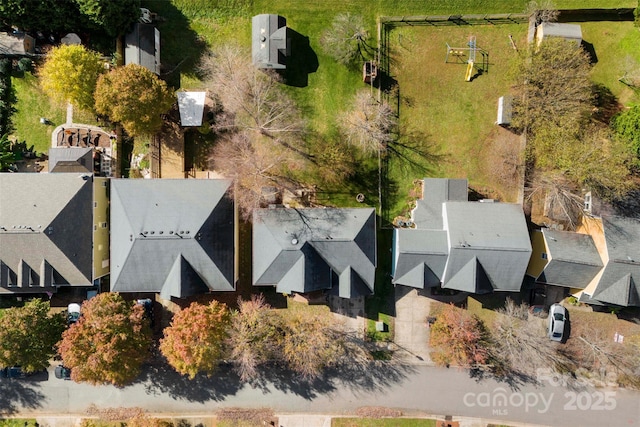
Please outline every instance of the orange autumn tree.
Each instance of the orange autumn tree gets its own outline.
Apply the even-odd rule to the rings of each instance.
[[[112,121],[119,122],[130,136],[136,137],[153,135],[161,129],[163,122],[161,115],[168,112],[175,100],[172,90],[168,88],[167,84],[151,71],[142,66],[135,64],[129,64],[122,67],[118,67],[108,73],[101,75],[96,84],[94,95],[96,112],[108,116]]]
[[[465,310],[455,307],[452,303],[444,307],[440,313],[436,316],[436,320],[431,327],[430,336],[430,345],[434,349],[433,360],[440,365],[455,364],[464,367],[476,367],[487,365],[491,360],[489,336],[483,322],[476,316],[469,313]]]
[[[102,293],[83,304],[81,317],[77,323],[73,325],[63,333],[63,338],[59,345],[59,351],[64,365],[72,370],[71,377],[74,381],[84,381],[94,384],[111,384],[122,386],[132,381],[139,375],[141,366],[148,358],[151,341],[151,332],[148,321],[144,317],[143,307],[132,302],[127,302],[117,293]]]
[[[179,373],[192,379],[199,373],[210,374],[214,372],[223,355],[228,334],[228,328],[230,321],[230,313],[225,304],[213,301],[206,306],[195,302],[175,315],[169,327],[164,330],[164,337],[160,342],[160,351],[166,357],[169,364]]]

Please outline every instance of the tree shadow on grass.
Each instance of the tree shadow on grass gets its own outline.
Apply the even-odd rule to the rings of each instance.
[[[40,408],[40,402],[44,400],[45,396],[38,390],[33,387],[28,380],[21,379],[17,380],[9,379],[0,380],[0,414],[7,415],[18,413],[26,409],[33,410]]]
[[[611,91],[612,90],[601,84],[597,83],[592,85],[592,92],[594,99],[596,108],[593,114],[595,119],[608,125],[611,120],[611,118],[623,110],[623,105],[619,102],[617,98]]]
[[[161,76],[170,85],[175,88],[180,87],[180,74],[196,75],[196,68],[202,54],[207,47],[206,43],[195,31],[190,28],[190,22],[177,7],[169,0],[151,1],[143,1],[143,6],[148,7],[162,18],[158,26],[161,37],[161,55],[162,71]]]
[[[311,47],[309,42],[309,38],[289,28],[289,32],[291,43],[291,55],[287,61],[287,68],[282,74],[284,83],[290,86],[299,87],[304,87],[308,86],[308,75],[317,71],[319,64],[317,55]]]

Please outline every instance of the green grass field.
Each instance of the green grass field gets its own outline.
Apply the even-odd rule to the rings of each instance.
[[[510,33],[521,47],[524,42],[526,24],[489,26],[411,27],[396,28],[391,33],[392,72],[399,83],[400,121],[403,129],[417,132],[426,153],[407,153],[411,162],[397,156],[389,158],[383,223],[407,211],[410,189],[414,180],[427,176],[467,177],[475,189],[486,190],[487,196],[511,201],[515,200],[514,189],[497,182],[493,166],[500,157],[507,136],[494,126],[497,97],[507,92],[511,81],[507,70],[514,54],[507,37]],[[166,79],[176,87],[191,89],[202,88],[196,65],[205,49],[228,43],[237,43],[250,53],[251,16],[260,13],[278,13],[286,17],[291,28],[307,38],[318,60],[318,69],[309,75],[307,87],[286,87],[305,115],[316,144],[336,138],[337,118],[350,107],[352,98],[356,91],[363,88],[360,72],[340,65],[322,52],[319,38],[338,13],[349,12],[364,15],[373,44],[377,43],[376,18],[380,16],[524,12],[527,0],[450,0],[427,1],[415,0],[335,0],[300,2],[280,0],[147,0],[143,4],[161,16],[162,56]],[[624,103],[635,101],[635,94],[616,80],[640,63],[640,33],[630,22],[582,23],[585,40],[593,44],[598,60],[593,71],[594,81],[602,83]],[[39,117],[47,117],[56,125],[65,121],[64,105],[54,105],[41,93],[33,76],[28,74],[23,78],[13,78],[18,98],[14,137],[35,146],[37,152],[47,152],[53,127],[39,124]],[[366,205],[377,206],[377,159],[361,161],[361,169],[354,179],[319,194],[319,202],[341,206],[355,205],[354,195],[360,192],[366,195]],[[463,82],[465,64],[444,64],[445,42],[463,47],[471,33],[476,35],[478,45],[489,51],[489,70],[469,83]],[[600,7],[635,7],[637,2],[618,0],[556,0],[557,8]],[[92,116],[84,117],[75,111],[75,121],[92,122]]]
[[[488,196],[515,202],[515,189],[496,183],[492,165],[504,144],[494,124],[498,94],[507,94],[511,80],[507,73],[513,52],[507,37],[510,33],[522,47],[527,25],[514,25],[430,28],[406,27],[392,30],[391,40],[400,90],[400,120],[404,128],[419,132],[428,148],[427,156],[414,156],[412,162],[392,158],[389,163],[385,222],[406,211],[409,191],[413,180],[428,176],[468,177],[473,187],[486,190]],[[289,27],[307,38],[318,59],[319,69],[308,75],[308,86],[287,88],[305,114],[311,129],[320,141],[330,139],[336,132],[336,118],[350,107],[351,100],[356,91],[364,87],[359,72],[340,65],[324,54],[319,39],[337,13],[348,12],[364,15],[374,45],[376,38],[376,20],[378,16],[419,15],[461,13],[517,13],[525,11],[527,1],[501,0],[487,1],[453,0],[426,1],[410,0],[383,1],[337,0],[303,2],[254,0],[154,0],[146,3],[167,20],[160,25],[161,33],[180,33],[182,37],[163,37],[163,62],[174,70],[169,80],[185,88],[198,88],[200,83],[196,69],[198,58],[205,49],[229,42],[236,43],[250,51],[251,16],[260,13],[277,13],[285,16]],[[585,40],[593,34],[594,44],[604,43],[600,63],[594,68],[594,79],[609,84],[617,79],[621,65],[609,66],[622,49],[634,57],[633,44],[640,35],[630,23],[608,23],[585,23]],[[445,43],[464,46],[471,31],[477,36],[478,45],[489,51],[489,72],[480,76],[471,83],[464,83],[464,65],[444,64]],[[320,201],[341,206],[354,204],[353,195],[360,191],[367,195],[367,201],[375,205],[377,201],[375,177],[370,174],[359,178],[368,182],[351,182],[320,196]],[[557,8],[620,7],[635,7],[634,1],[555,1]]]
[[[8,419],[0,419],[0,427],[32,427],[39,426],[35,419],[27,419],[13,418]]]
[[[11,81],[17,95],[16,111],[12,118],[15,129],[12,135],[19,141],[26,141],[28,146],[34,146],[35,152],[46,154],[51,145],[51,134],[55,127],[66,121],[66,105],[53,102],[39,89],[37,77],[30,73],[26,73],[21,77],[13,77]],[[74,109],[74,123],[96,124],[94,115]],[[47,118],[52,124],[44,125],[39,122],[41,117]]]
[[[436,420],[427,419],[397,418],[384,418],[380,419],[362,418],[332,418],[332,427],[436,427]]]

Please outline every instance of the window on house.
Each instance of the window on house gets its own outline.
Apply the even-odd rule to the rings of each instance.
[[[107,223],[105,222],[101,222],[103,223],[100,223],[101,228],[107,228]]]
[[[543,259],[547,259],[547,254],[543,252],[541,255],[542,260]]]

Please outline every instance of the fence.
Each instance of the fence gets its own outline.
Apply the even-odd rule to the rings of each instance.
[[[529,18],[529,14],[515,13],[510,13],[506,14],[473,14],[461,15],[457,14],[447,15],[404,16],[394,16],[380,17],[380,23],[384,26],[402,26],[425,25],[436,26],[459,25],[493,25],[519,23],[527,22]]]

